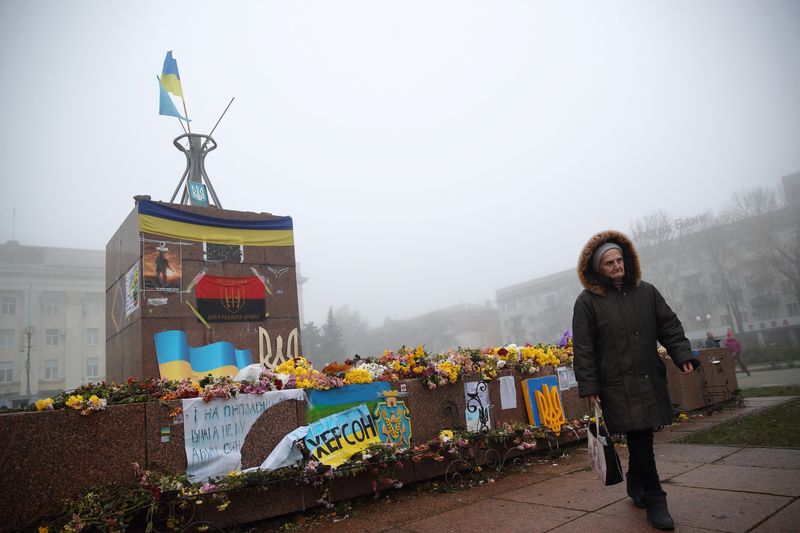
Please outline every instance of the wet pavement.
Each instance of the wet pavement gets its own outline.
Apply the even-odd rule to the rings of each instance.
[[[552,462],[542,457],[523,472],[506,474],[492,482],[456,492],[445,492],[408,488],[376,500],[356,500],[345,516],[310,521],[303,526],[295,522],[289,530],[323,532],[385,532],[389,533],[456,532],[625,532],[656,531],[646,523],[645,510],[635,507],[626,495],[624,483],[609,487],[603,487],[588,467],[585,444],[565,448],[566,456]],[[758,448],[681,444],[674,442],[687,434],[791,400],[787,397],[746,398],[745,407],[726,410],[668,427],[656,434],[655,452],[663,487],[667,491],[670,510],[679,532],[800,532],[800,449]],[[627,462],[626,448],[618,447],[624,466]]]

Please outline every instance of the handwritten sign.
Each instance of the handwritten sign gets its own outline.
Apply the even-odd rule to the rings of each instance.
[[[354,454],[367,448],[372,444],[381,442],[378,433],[377,426],[371,415],[368,407],[363,404],[318,420],[309,425],[309,430],[304,440],[305,445],[316,459],[325,464],[336,467],[348,460]]]
[[[286,400],[305,400],[305,395],[303,389],[291,389],[257,394],[243,394],[235,398],[227,399],[217,399],[207,402],[200,398],[184,399],[182,403],[183,409],[185,448],[187,456],[187,474],[194,481],[202,481],[217,476],[224,475],[241,467],[241,449],[248,433],[261,414],[276,404]]]

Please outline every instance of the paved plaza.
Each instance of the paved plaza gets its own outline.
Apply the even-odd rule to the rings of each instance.
[[[604,488],[588,468],[585,445],[565,448],[566,456],[553,462],[543,458],[523,473],[510,473],[495,481],[475,488],[453,492],[408,489],[374,501],[357,500],[346,518],[329,519],[299,529],[316,532],[381,532],[394,533],[463,532],[623,532],[656,531],[647,524],[644,509],[636,508],[626,496],[624,484]],[[655,450],[663,484],[678,532],[800,532],[800,450],[677,444],[676,440],[687,434],[788,401],[789,397],[747,398],[744,407],[731,409],[671,426],[657,433]],[[623,464],[627,461],[626,448],[619,447]]]

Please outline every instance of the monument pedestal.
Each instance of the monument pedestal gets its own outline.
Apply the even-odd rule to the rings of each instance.
[[[292,224],[291,217],[167,203],[138,199],[136,205],[108,243],[106,249],[106,330],[107,380],[121,381],[133,376],[140,378],[175,377],[179,374],[164,375],[165,369],[187,371],[199,376],[216,367],[230,368],[230,361],[249,350],[253,362],[268,362],[274,366],[291,356],[300,355],[298,295]],[[166,353],[157,353],[153,335],[166,331],[185,332],[185,343],[175,343]]]

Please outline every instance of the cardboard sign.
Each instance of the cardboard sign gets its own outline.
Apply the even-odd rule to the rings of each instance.
[[[544,426],[559,434],[565,419],[558,389],[558,378],[554,375],[537,378],[533,378],[522,381],[523,395],[530,424],[537,426]]]
[[[411,423],[409,411],[403,400],[397,399],[398,391],[383,391],[385,401],[378,402],[377,406],[373,413],[377,424],[379,436],[382,442],[397,444],[401,446],[410,447],[410,441],[412,434]]]

